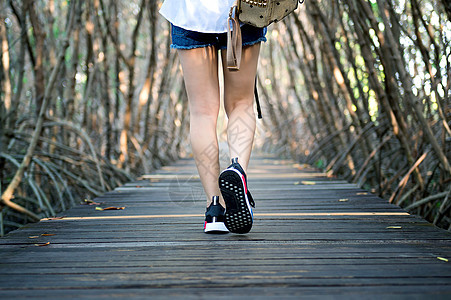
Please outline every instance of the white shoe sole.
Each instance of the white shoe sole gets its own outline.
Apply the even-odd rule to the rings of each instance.
[[[206,223],[205,225],[204,232],[207,233],[228,233],[229,231],[223,222],[214,222],[210,223]]]

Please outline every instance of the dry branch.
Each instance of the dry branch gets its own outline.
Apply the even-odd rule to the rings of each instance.
[[[34,153],[35,149],[40,137],[45,115],[48,106],[51,100],[51,95],[59,72],[65,56],[66,51],[69,45],[69,38],[71,31],[73,22],[74,12],[72,11],[68,19],[67,34],[62,41],[61,49],[58,58],[56,66],[53,69],[48,83],[46,87],[42,104],[40,107],[39,115],[37,119],[35,128],[32,139],[29,145],[25,156],[19,168],[16,172],[13,178],[6,189],[2,194],[1,201],[7,206],[23,213],[35,220],[39,220],[39,217],[35,214],[15,203],[10,200],[13,199],[13,194],[15,190],[19,185],[27,168],[28,168]]]

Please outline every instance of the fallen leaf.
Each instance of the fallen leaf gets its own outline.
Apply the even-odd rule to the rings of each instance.
[[[331,178],[335,178],[335,176],[332,170],[331,170],[327,172],[326,173],[326,177]]]
[[[47,246],[51,243],[49,242],[45,242],[47,243],[39,244],[33,244],[36,246]]]
[[[30,236],[27,238],[33,239],[38,238],[41,236]]]
[[[299,185],[301,183],[298,181],[293,183],[295,185]]]
[[[304,164],[300,165],[299,164],[296,164],[292,166],[296,168],[299,170],[303,170],[310,167],[308,164]]]
[[[356,195],[368,195],[368,192],[358,192],[360,193],[356,193]]]
[[[122,210],[126,208],[124,207],[107,207],[102,210]]]
[[[42,236],[54,236],[55,234],[44,233],[42,234],[40,235]]]
[[[446,258],[441,257],[437,257],[437,259],[447,262],[448,262],[448,259]]]
[[[291,167],[296,168],[299,170],[303,170],[306,166],[304,163],[304,165],[296,164],[298,163],[292,165],[294,166]]]
[[[317,183],[313,181],[302,181],[301,183],[305,185],[314,185]]]
[[[105,207],[107,208],[96,207],[95,209],[100,211],[107,210],[122,210],[126,208],[124,207]]]
[[[99,205],[102,203],[95,202],[92,200],[85,199],[84,202],[85,205]]]
[[[400,229],[403,227],[401,226],[390,226],[386,227],[386,229]]]
[[[59,220],[64,218],[64,216],[60,216],[62,217],[52,217],[45,219],[48,220]]]
[[[343,199],[339,199],[339,202],[346,202],[350,199],[344,198]]]
[[[137,185],[134,187],[138,188],[142,188],[144,186]]]

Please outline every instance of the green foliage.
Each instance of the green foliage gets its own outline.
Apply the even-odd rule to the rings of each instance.
[[[316,168],[323,169],[325,167],[325,163],[324,160],[320,159],[316,161],[315,161],[314,165]]]

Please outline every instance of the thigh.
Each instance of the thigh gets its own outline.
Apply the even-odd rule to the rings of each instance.
[[[226,110],[236,102],[246,101],[252,103],[254,92],[254,85],[257,68],[260,46],[260,42],[250,46],[244,46],[242,54],[240,70],[238,71],[229,71],[226,66],[226,51],[222,50],[222,58],[224,78],[224,99]]]
[[[218,52],[215,47],[210,46],[208,47],[196,48],[187,50],[177,49],[180,61],[182,66],[184,79],[190,105],[190,113],[214,113],[219,111],[219,92],[218,69]]]

